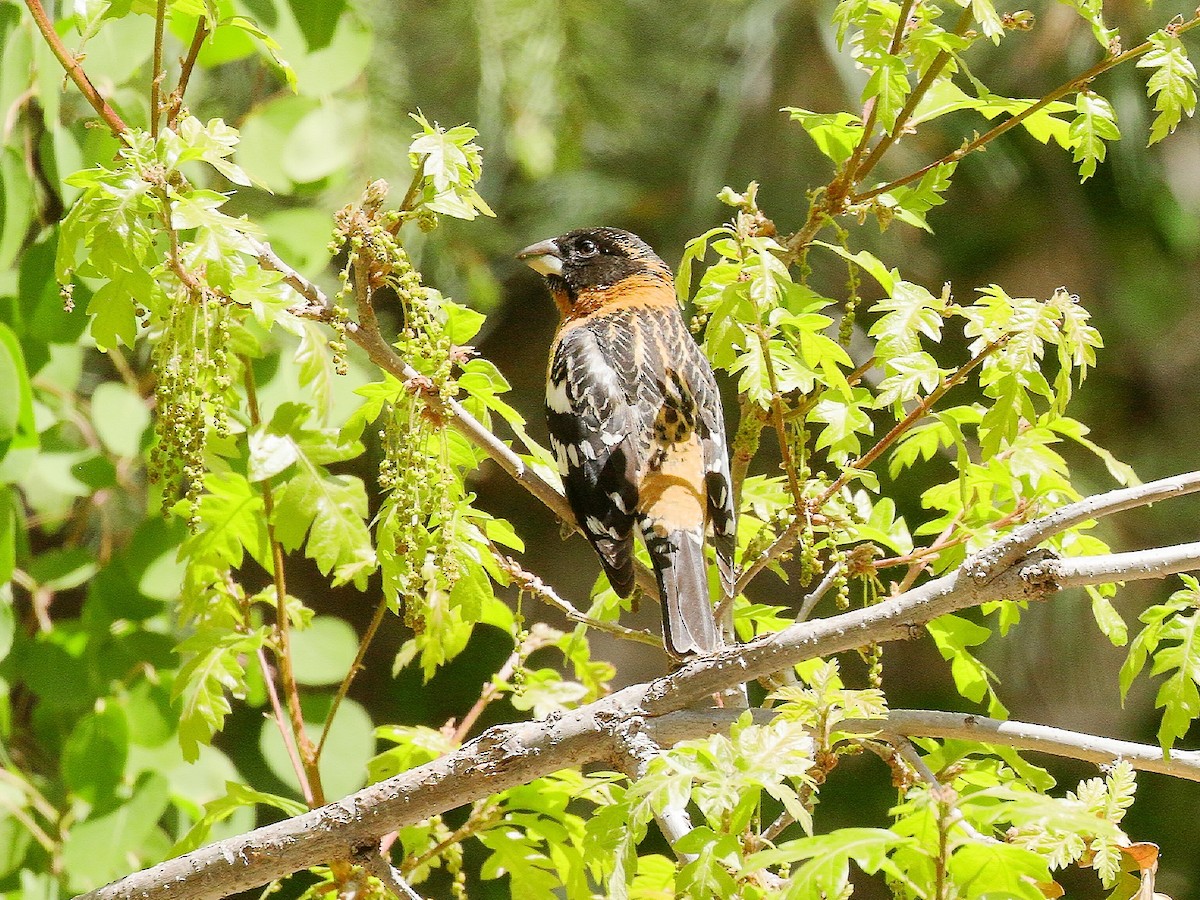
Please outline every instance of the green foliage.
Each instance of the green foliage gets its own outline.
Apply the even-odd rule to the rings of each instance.
[[[125,123],[89,128],[81,101],[59,97],[60,78],[28,15],[0,4],[0,108],[11,110],[0,155],[0,260],[15,267],[0,283],[0,897],[85,891],[139,867],[252,827],[262,815],[289,815],[454,752],[485,720],[547,720],[605,695],[623,671],[592,638],[630,608],[601,580],[577,609],[532,572],[549,553],[478,501],[493,457],[559,484],[554,460],[529,434],[505,373],[471,346],[486,341],[498,280],[482,260],[502,191],[484,177],[484,150],[537,177],[567,165],[589,141],[605,148],[658,130],[615,110],[621,128],[600,134],[574,108],[621,101],[616,50],[596,91],[566,49],[594,21],[556,3],[474,2],[487,122],[446,128],[418,112],[386,155],[403,192],[378,179],[335,212],[348,187],[384,163],[364,151],[366,126],[383,127],[365,97],[373,25],[354,5],[172,1],[163,7],[167,72],[151,91],[156,3],[79,2],[58,28]],[[1034,22],[983,0],[955,3],[840,0],[830,35],[859,75],[845,111],[785,110],[831,164],[828,184],[812,186],[808,220],[789,237],[769,218],[757,184],[719,193],[733,217],[687,243],[676,284],[714,369],[737,391],[738,563],[775,572],[733,600],[733,626],[741,640],[780,631],[802,615],[873,605],[957,566],[1019,525],[1083,496],[1070,452],[1081,447],[1123,485],[1137,478],[1071,414],[1102,341],[1079,296],[1013,297],[1002,287],[923,286],[916,264],[873,231],[907,226],[933,233],[970,156],[1014,127],[1072,154],[1081,182],[1095,175],[1120,131],[1103,73],[1128,60],[1147,70],[1154,145],[1194,113],[1196,75],[1181,37],[1199,20],[1176,21],[1123,55],[1099,0],[1070,3],[1106,56],[1094,68],[1038,98],[1000,96],[979,77],[996,46]],[[839,897],[876,875],[899,897],[1043,897],[1059,868],[1089,865],[1112,888],[1129,838],[1118,827],[1135,791],[1125,762],[1055,798],[1051,778],[1010,748],[950,739],[907,742],[865,727],[889,714],[881,646],[858,649],[867,671],[815,658],[775,675],[763,710],[742,713],[731,730],[638,756],[639,777],[566,770],[399,830],[392,859],[410,882],[462,898],[489,880],[528,897]],[[1119,680],[1122,697],[1150,662],[1168,751],[1200,716],[1199,582],[1185,576],[1185,588],[1143,612]],[[1007,599],[926,625],[957,694],[996,717],[1007,715],[991,649],[1020,622],[1025,603]],[[817,806],[844,758],[868,750],[884,759],[902,793],[886,822],[831,829]],[[375,667],[385,633],[407,693],[400,709],[356,693],[359,669]],[[1097,627],[1116,646],[1129,639],[1109,584],[1088,589]],[[1105,554],[1108,546],[1083,522],[1046,542],[1061,557]],[[463,708],[442,704],[442,684],[465,670],[479,687]],[[312,894],[348,889],[346,867],[314,863]],[[534,598],[570,614],[570,632],[534,619]],[[609,211],[621,189],[613,183],[579,208]],[[177,62],[200,33],[186,97]],[[678,859],[651,851],[657,826]],[[658,112],[686,115],[682,95]]]
[[[1120,672],[1121,695],[1125,698],[1134,680],[1143,670],[1147,661],[1152,661],[1151,675],[1173,672],[1161,685],[1156,697],[1155,706],[1164,710],[1158,734],[1160,743],[1168,751],[1188,732],[1191,722],[1200,715],[1200,584],[1193,576],[1181,576],[1185,586],[1171,595],[1167,602],[1148,607],[1138,618],[1145,625],[1130,645],[1128,656]]]
[[[1175,130],[1184,115],[1193,116],[1196,104],[1196,69],[1190,61],[1178,36],[1165,30],[1150,36],[1155,48],[1138,61],[1138,67],[1154,69],[1147,83],[1147,95],[1155,101],[1155,109],[1158,113],[1151,127],[1150,144],[1160,141]]]

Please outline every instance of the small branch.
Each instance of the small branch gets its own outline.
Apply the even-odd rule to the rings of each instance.
[[[40,0],[25,0],[27,6],[39,31],[66,72],[88,102],[104,120],[114,135],[121,135],[128,131],[128,127],[117,113],[99,93],[85,73],[77,58],[63,43]]]
[[[152,63],[150,98],[150,133],[152,138],[157,138],[159,130],[161,85],[165,75],[162,62],[163,48],[163,36],[166,12],[166,0],[157,0]]]
[[[439,856],[448,848],[460,843],[480,830],[499,820],[500,807],[485,801],[480,801],[474,805],[468,818],[460,827],[433,846],[427,849],[419,855],[405,860],[400,869],[401,874],[407,874],[412,872]]]
[[[840,721],[836,726],[837,731],[886,739],[892,736],[963,740],[1009,747],[1104,765],[1120,759],[1128,760],[1134,769],[1200,782],[1200,750],[1172,750],[1170,758],[1164,758],[1162,747],[1115,739],[1038,724],[1000,720],[973,714],[925,710],[891,709],[884,718]],[[715,709],[701,710],[686,709],[674,712],[647,723],[652,738],[665,746],[715,733],[726,733],[744,711]],[[778,713],[774,710],[753,710],[755,724],[768,724]]]
[[[890,147],[898,141],[917,106],[951,58],[951,54],[943,49],[935,57],[918,83],[910,93],[890,132],[884,136],[858,168],[856,175],[856,183],[866,177]],[[969,5],[962,13],[952,33],[956,35],[962,35],[974,19]]]
[[[661,638],[647,631],[631,629],[614,622],[606,622],[590,617],[561,596],[538,576],[526,570],[514,559],[502,553],[493,546],[492,551],[498,565],[510,575],[521,589],[557,610],[569,620],[616,637],[662,648]]]
[[[315,758],[319,761],[333,722],[341,703],[345,699],[351,684],[359,671],[363,668],[363,663],[367,650],[374,638],[388,608],[387,600],[385,596],[380,600],[372,619],[359,643],[358,650],[354,659],[339,687],[326,717],[320,737],[315,750]]]
[[[955,162],[986,145],[1050,104],[1069,94],[1077,92],[1101,74],[1123,63],[1143,55],[1155,46],[1148,40],[1125,52],[1103,59],[1085,71],[1055,88],[1031,105],[939,159],[901,178],[851,197],[850,203],[860,203],[919,179],[928,172],[944,164]],[[1190,19],[1174,28],[1173,33],[1180,35],[1200,25],[1200,12]]]
[[[313,806],[311,789],[307,777],[292,731],[288,724],[288,717],[281,704],[275,683],[275,679],[263,648],[258,647],[256,654],[273,713],[272,718],[277,726],[294,772],[300,785],[307,804]]]
[[[1111,554],[1102,556],[1069,558],[1060,560],[1057,565],[1056,580],[1060,587],[1084,586],[1117,581],[1143,580],[1162,577],[1200,569],[1200,541],[1167,547]]]
[[[850,481],[854,473],[867,468],[910,428],[922,419],[929,411],[947,392],[960,383],[989,356],[1005,345],[1012,337],[1011,333],[1006,333],[992,341],[977,353],[929,394],[921,399],[905,418],[897,424],[867,452],[847,465],[842,473],[820,496],[814,504],[814,509],[818,509]]]
[[[1119,489],[1091,496],[1079,501],[1059,508],[1031,522],[1014,529],[1008,536],[975,556],[983,565],[1000,567],[1008,564],[1049,537],[1090,520],[1200,491],[1200,471],[1165,478],[1132,487]]]
[[[422,900],[421,896],[408,884],[400,872],[393,867],[391,863],[379,849],[377,845],[373,847],[365,847],[355,858],[355,862],[376,878],[397,897],[403,900]]]
[[[919,710],[891,710],[886,719],[845,722],[839,724],[839,729],[863,733],[878,731],[906,736],[964,740],[1001,745],[1104,765],[1120,759],[1128,760],[1134,769],[1200,782],[1200,750],[1172,750],[1170,758],[1165,758],[1161,747],[1114,739],[1037,724],[1000,720],[970,714]]]
[[[784,554],[793,549],[800,536],[804,521],[796,518],[759,556],[750,566],[744,569],[738,579],[733,592],[734,597],[741,594],[761,571]]]
[[[269,478],[260,482],[264,506],[267,534],[272,556],[272,574],[276,597],[275,652],[281,684],[286,701],[292,729],[306,775],[305,798],[310,807],[323,805],[325,801],[316,751],[305,728],[298,687],[293,670],[290,643],[290,623],[288,613],[283,549],[277,537],[274,522],[274,500]],[[258,427],[261,423],[251,360],[243,359],[244,382],[251,426]]]
[[[183,100],[192,72],[198,60],[198,56],[209,33],[205,17],[201,16],[198,20],[187,55],[181,62],[181,68],[179,80],[169,99],[167,115],[168,127],[175,128],[182,108]]]
[[[649,736],[642,723],[635,719],[628,722],[618,730],[616,741],[618,752],[615,763],[632,781],[640,780],[647,772],[652,761],[661,754],[662,748]],[[681,839],[692,831],[692,823],[685,807],[669,807],[655,813],[655,818],[664,837],[672,848]],[[695,855],[675,851],[680,863],[689,863],[697,859]]]
[[[930,786],[931,791],[940,796],[950,796],[935,774],[925,762],[907,737],[884,734],[883,738],[894,748],[896,752],[913,770],[920,779]],[[960,810],[952,806],[950,812],[950,820],[957,825],[973,840],[989,843],[998,843],[997,839],[980,833],[965,817]]]
[[[804,598],[796,617],[795,622],[801,623],[807,620],[813,609],[831,588],[842,571],[843,564],[839,561],[831,567],[817,587]]]
[[[500,696],[500,683],[510,680],[522,658],[525,648],[524,644],[515,648],[506,661],[491,679],[486,682],[477,700],[455,729],[451,739],[456,744],[462,744],[477,720],[491,703]]]

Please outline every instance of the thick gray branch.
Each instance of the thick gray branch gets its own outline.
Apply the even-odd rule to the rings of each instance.
[[[1014,529],[1010,534],[976,557],[980,565],[987,567],[1000,567],[1008,565],[1049,537],[1090,520],[1103,517],[1134,508],[1150,505],[1155,502],[1200,491],[1200,472],[1192,472],[1153,481],[1145,484],[1095,495],[1057,509],[1048,514]]]
[[[973,741],[1032,751],[1104,765],[1119,759],[1127,759],[1135,769],[1200,782],[1200,750],[1173,750],[1169,758],[1164,758],[1161,747],[1103,737],[1043,725],[1013,721],[1003,721],[971,714],[936,711],[893,709],[884,719],[850,720],[838,724],[837,730],[867,735],[940,738]],[[664,746],[728,731],[742,712],[734,710],[680,710],[658,718],[647,726],[653,740]],[[776,715],[775,710],[755,710],[755,722],[767,723]]]

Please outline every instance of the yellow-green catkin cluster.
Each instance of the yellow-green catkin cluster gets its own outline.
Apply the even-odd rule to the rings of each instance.
[[[405,382],[405,390],[384,412],[379,433],[383,450],[378,483],[387,494],[391,526],[382,538],[394,542],[394,583],[405,602],[406,618],[415,629],[422,626],[427,609],[444,604],[459,575],[457,557],[454,550],[458,503],[461,492],[460,475],[451,460],[445,406],[458,390],[453,377],[452,342],[444,329],[434,293],[425,288],[407,255],[385,228],[371,235],[371,253],[382,253],[390,263],[385,281],[396,293],[403,318],[396,345],[401,357],[421,373]]]
[[[162,509],[165,516],[182,495],[185,517],[191,529],[199,528],[199,501],[204,488],[205,452],[211,432],[224,437],[229,431],[226,411],[232,384],[228,316],[221,303],[205,291],[181,291],[172,306],[161,340],[155,344],[153,362],[156,378],[155,441],[150,452],[149,477],[162,489]]]

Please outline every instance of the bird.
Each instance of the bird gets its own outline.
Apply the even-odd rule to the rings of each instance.
[[[713,652],[722,644],[708,587],[705,541],[710,533],[724,596],[733,596],[736,525],[725,427],[719,390],[710,364],[688,330],[676,297],[672,270],[639,236],[610,226],[579,229],[526,247],[516,257],[543,276],[561,317],[549,354],[545,403],[549,436],[569,505],[618,596],[627,597],[634,591],[634,533],[640,534],[650,557],[662,603],[664,648],[678,661]]]

